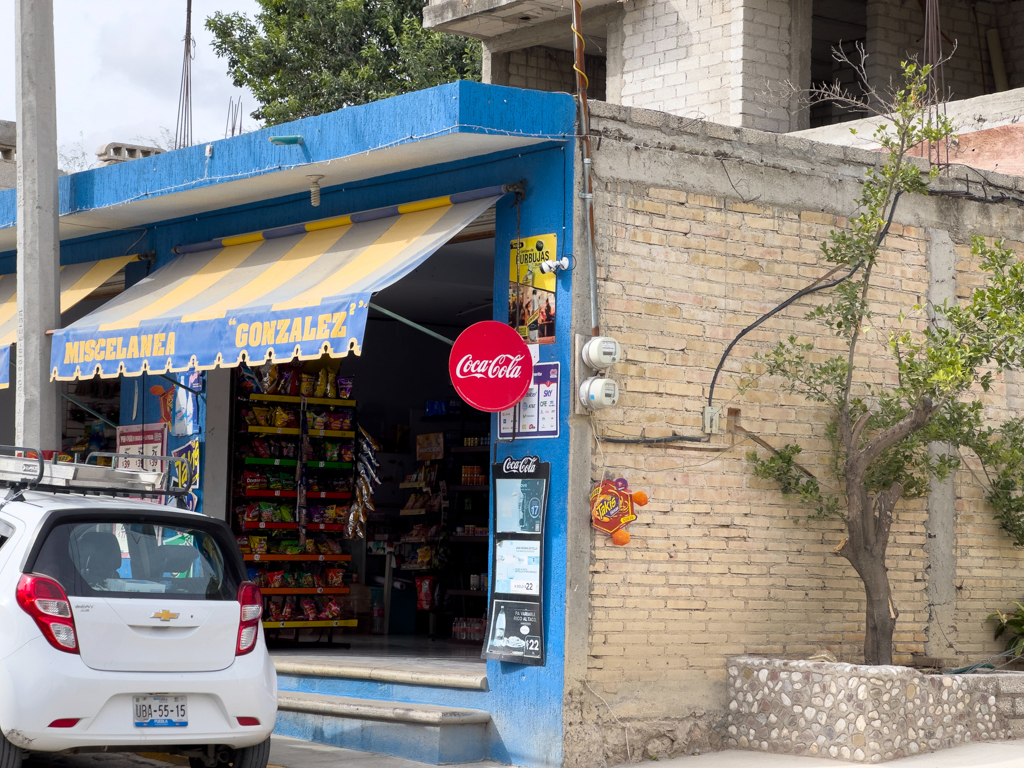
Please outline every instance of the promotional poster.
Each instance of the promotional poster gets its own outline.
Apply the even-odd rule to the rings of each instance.
[[[551,464],[540,462],[536,455],[521,458],[510,457],[492,466],[495,506],[493,562],[494,566],[490,600],[488,636],[482,654],[483,658],[541,666],[545,664],[542,587],[543,583],[544,534]]]
[[[541,262],[556,260],[558,255],[556,234],[552,233],[544,235],[515,240],[510,243],[510,267],[509,322],[529,344],[550,344],[555,342],[556,286],[555,272],[544,274],[540,269]]]

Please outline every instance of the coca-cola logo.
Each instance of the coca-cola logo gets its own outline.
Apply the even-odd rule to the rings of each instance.
[[[504,461],[503,466],[503,471],[510,474],[532,474],[536,471],[539,460],[539,456],[527,456],[520,459],[515,459],[511,457],[507,457]]]
[[[520,355],[501,354],[489,359],[474,359],[473,355],[467,354],[458,363],[455,370],[455,376],[459,378],[496,379],[518,379],[521,374],[521,363],[524,356]]]
[[[470,326],[455,340],[449,360],[449,371],[452,382],[461,398],[472,407],[482,411],[495,412],[506,410],[521,401],[533,380],[533,366],[529,348],[516,330],[505,324],[494,321],[484,321]]]

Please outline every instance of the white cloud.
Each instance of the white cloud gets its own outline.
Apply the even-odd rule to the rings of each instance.
[[[107,142],[159,136],[161,129],[175,130],[184,45],[185,0],[106,0],[102,2],[75,0],[54,0],[56,58],[58,142],[64,146],[78,141],[80,134],[88,152]],[[242,96],[246,128],[255,127],[248,114],[257,107],[252,94],[232,86],[224,61],[215,57],[204,21],[216,11],[254,13],[259,9],[255,0],[193,0],[192,33],[197,45],[192,66],[193,137],[195,142],[223,137],[229,98]],[[0,0],[0,119],[15,120],[14,0]]]

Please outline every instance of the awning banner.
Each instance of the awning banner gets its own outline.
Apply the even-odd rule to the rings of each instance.
[[[52,379],[73,380],[99,375],[105,378],[235,366],[244,360],[258,365],[266,360],[315,359],[325,354],[336,357],[360,353],[370,297],[408,274],[501,197],[502,188],[490,188],[486,197],[468,193],[295,226],[288,233],[276,231],[213,241],[200,250],[182,246],[182,254],[89,315],[54,335],[51,357]]]
[[[138,254],[134,254],[101,260],[60,266],[60,313],[66,312],[90,295],[121,270],[130,262],[138,260]],[[0,275],[0,389],[8,388],[10,373],[10,345],[16,343],[18,331],[16,274]]]

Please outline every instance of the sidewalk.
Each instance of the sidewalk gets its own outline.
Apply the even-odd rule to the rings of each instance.
[[[880,764],[897,768],[1024,768],[1024,740],[973,743],[934,753],[918,755]],[[860,764],[833,759],[770,754],[743,750],[730,750],[703,755],[677,758],[657,761],[659,768],[763,768],[838,768]]]
[[[268,768],[429,768],[428,764],[380,754],[352,750],[274,735]],[[491,762],[459,764],[457,768],[499,768],[499,764]]]

